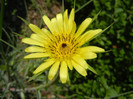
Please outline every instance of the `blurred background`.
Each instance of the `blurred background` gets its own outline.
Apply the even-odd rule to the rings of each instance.
[[[132,0],[75,0],[75,7],[76,11],[75,16],[75,20],[78,27],[85,18],[89,17],[93,18],[101,11],[96,19],[87,29],[95,29],[99,28],[104,29],[114,22],[112,26],[102,34],[87,44],[101,47],[105,49],[110,52],[98,54],[98,58],[91,60],[86,61],[98,72],[98,76],[89,71],[87,77],[83,77],[74,70],[69,72],[70,82],[63,85],[58,79],[53,84],[49,84],[49,81],[47,77],[48,73],[48,70],[42,74],[36,77],[32,74],[33,70],[44,60],[42,59],[38,59],[24,60],[23,57],[27,54],[23,51],[27,46],[26,44],[22,44],[21,39],[24,37],[29,37],[32,32],[23,20],[24,19],[28,22],[32,23],[40,27],[45,27],[45,24],[43,22],[42,17],[45,13],[49,18],[55,17],[57,13],[62,13],[62,0],[1,0],[0,3],[0,98],[9,99],[42,99],[49,98],[47,99],[55,98],[59,98],[67,99],[72,98],[81,99],[85,98],[92,99],[104,99],[102,98],[111,99],[133,99],[133,5]],[[64,0],[64,8],[70,10],[74,7],[74,0]],[[41,85],[43,87],[37,88],[35,87]]]

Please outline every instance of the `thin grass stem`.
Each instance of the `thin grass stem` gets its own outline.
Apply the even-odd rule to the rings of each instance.
[[[76,13],[82,9],[94,0],[91,0],[89,1],[81,6],[81,7],[76,10],[75,13]]]
[[[75,12],[75,8],[76,0],[74,0],[74,10]]]
[[[0,18],[0,38],[2,38],[2,26],[3,22],[4,10],[4,4],[5,0],[3,0],[1,1],[1,5]]]
[[[64,0],[62,0],[62,14],[64,14]]]

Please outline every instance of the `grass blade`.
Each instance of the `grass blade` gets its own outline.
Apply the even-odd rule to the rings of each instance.
[[[19,15],[18,18],[22,20],[25,24],[29,25],[30,23],[21,17]]]
[[[89,1],[76,10],[75,13],[76,13],[86,6],[94,0],[91,0]]]
[[[3,0],[1,1],[1,5],[0,18],[0,40],[2,37],[2,26],[3,22],[4,10],[4,4],[5,0]]]
[[[1,39],[0,40],[1,41],[9,46],[14,49],[16,49],[14,46],[5,41]]]

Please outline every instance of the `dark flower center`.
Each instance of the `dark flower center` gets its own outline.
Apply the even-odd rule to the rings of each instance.
[[[62,43],[62,48],[64,48],[68,45],[66,43]]]

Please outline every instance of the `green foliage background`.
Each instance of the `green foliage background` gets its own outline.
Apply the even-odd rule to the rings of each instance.
[[[34,86],[38,86],[43,84],[47,84],[49,82],[47,76],[49,71],[46,71],[41,75],[35,78],[31,81],[27,82],[30,77],[32,77],[32,72],[44,59],[38,61],[32,60],[23,60],[23,56],[25,55],[24,51],[23,51],[26,46],[21,44],[18,37],[22,37],[22,38],[26,35],[31,35],[21,32],[24,34],[16,33],[21,31],[14,29],[16,28],[9,25],[11,29],[3,27],[3,31],[5,36],[4,40],[1,40],[2,43],[8,45],[3,47],[7,49],[4,51],[4,56],[1,51],[0,68],[0,97],[5,98],[13,97],[14,98],[32,98],[34,97],[40,99],[44,97],[48,98],[49,94],[52,98],[62,98],[59,95],[63,98],[76,98],[80,99],[84,98],[97,99],[101,99],[105,98],[109,99],[113,98],[124,99],[133,99],[133,44],[132,40],[133,36],[133,5],[132,0],[94,0],[89,4],[83,8],[75,14],[75,18],[78,25],[87,17],[95,17],[98,12],[101,11],[98,17],[87,29],[95,29],[99,28],[104,29],[108,26],[114,22],[112,26],[102,34],[87,44],[91,45],[95,45],[106,49],[109,52],[103,53],[99,53],[97,59],[90,60],[86,61],[98,72],[98,75],[94,75],[92,72],[88,71],[88,76],[85,78],[80,75],[75,71],[69,71],[70,82],[66,84],[61,84],[58,79],[53,85],[42,88],[37,89],[33,90]],[[89,1],[87,0],[76,0],[75,8],[78,9],[83,5]],[[65,8],[69,9],[73,8],[74,2],[73,0],[65,0]],[[15,8],[12,13],[12,16],[16,17],[18,13],[14,13],[19,9]],[[47,0],[48,6],[53,6],[49,2],[51,0]],[[27,26],[25,26],[23,31],[27,31]],[[9,89],[10,88],[19,89],[15,91]],[[35,0],[31,0],[34,6]],[[9,21],[13,23],[13,19]],[[47,94],[44,92],[50,92]],[[8,3],[7,7],[10,4]],[[26,90],[19,90],[24,89]]]
[[[79,78],[83,80],[79,81],[77,78],[74,82],[77,83],[78,80],[79,82],[78,84],[74,84],[75,87],[73,89],[83,95],[95,96],[99,97],[100,96],[104,97],[112,96],[110,97],[117,96],[119,92],[120,93],[128,91],[133,89],[133,75],[132,77],[133,69],[133,61],[132,63],[133,57],[133,42],[132,44],[133,30],[132,26],[133,24],[133,6],[131,2],[131,0],[102,0],[93,0],[93,2],[83,9],[77,13],[75,14],[79,17],[76,18],[78,22],[78,20],[82,20],[82,18],[87,17],[94,17],[101,9],[101,12],[98,17],[97,20],[92,23],[89,27],[89,29],[94,28],[100,28],[104,29],[105,28],[112,23],[115,22],[112,26],[99,37],[89,43],[91,45],[95,45],[100,46],[106,49],[107,50],[111,50],[110,52],[103,54],[99,54],[99,55],[98,59],[92,60],[87,62],[89,63],[98,71],[99,75],[98,77],[96,74],[94,77],[92,73],[88,72],[89,76],[85,79],[88,79],[88,82],[84,82],[84,81],[80,76]],[[76,3],[76,7],[78,8],[85,2],[87,2],[87,0],[82,0],[84,1],[77,1]],[[72,0],[66,0],[72,4],[73,6],[73,4]],[[130,97],[125,97],[128,98]]]

